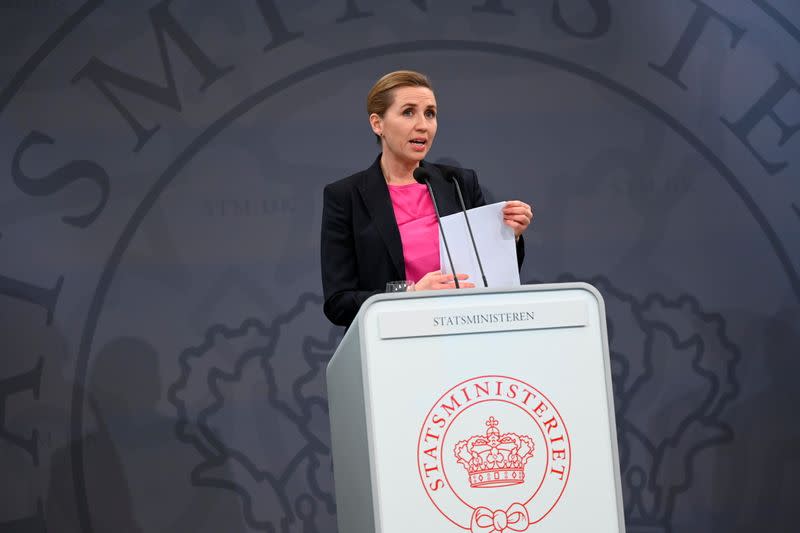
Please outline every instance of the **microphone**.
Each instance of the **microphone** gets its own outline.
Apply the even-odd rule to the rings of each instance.
[[[425,168],[421,167],[417,167],[413,172],[413,176],[416,181],[427,186],[430,197],[431,197],[440,231],[452,273],[453,271],[455,287],[460,288],[459,283],[447,242],[444,230],[442,225],[437,202],[432,188],[430,184],[431,173]]]
[[[488,285],[480,257],[472,231],[471,226],[463,198],[460,186],[457,178],[454,174],[445,175],[445,179],[454,183],[459,201],[466,223],[471,241],[476,257],[483,282],[484,287],[488,287]]]

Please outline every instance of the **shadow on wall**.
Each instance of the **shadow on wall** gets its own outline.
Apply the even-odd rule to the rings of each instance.
[[[204,532],[239,531],[241,527],[241,509],[226,494],[193,485],[189,480],[194,463],[174,436],[174,420],[157,411],[162,389],[158,355],[151,345],[140,339],[123,337],[111,341],[100,350],[94,360],[87,392],[89,415],[94,421],[94,427],[79,443],[83,450],[87,506],[94,531],[141,532]],[[70,445],[54,452],[46,508],[47,523],[53,531],[66,532],[81,531],[75,511]]]
[[[757,341],[754,350],[745,356],[760,358],[768,381],[759,393],[747,396],[733,408],[730,417],[736,427],[736,446],[726,446],[714,457],[714,497],[718,511],[715,522],[727,525],[726,531],[738,532],[769,531],[795,531],[789,524],[800,524],[800,484],[800,427],[797,423],[797,407],[800,396],[797,386],[797,377],[800,369],[800,309],[785,310],[770,318],[753,324]],[[745,493],[755,498],[752,502],[742,504]]]
[[[64,368],[71,360],[65,337],[56,325],[46,323],[46,313],[36,305],[0,296],[0,445],[0,531],[42,531],[45,526],[44,508],[51,450],[67,443],[71,386],[63,377]]]

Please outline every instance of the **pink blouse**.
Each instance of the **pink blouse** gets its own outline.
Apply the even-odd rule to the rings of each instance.
[[[439,233],[433,204],[428,193],[427,186],[418,183],[403,185],[388,185],[393,207],[401,238],[406,271],[406,278],[416,282],[429,272],[440,269],[439,244]]]

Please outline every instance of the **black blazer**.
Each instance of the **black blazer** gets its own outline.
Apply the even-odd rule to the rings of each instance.
[[[328,185],[324,188],[321,236],[321,265],[325,315],[336,325],[349,326],[364,301],[372,295],[384,292],[387,281],[406,279],[401,239],[388,189],[380,165],[380,155],[369,168]],[[452,175],[459,180],[467,209],[482,206],[486,203],[473,170],[421,161],[421,167],[436,166],[442,174],[430,179],[441,217],[461,211],[454,185],[442,177]],[[524,255],[524,242],[521,236],[517,243],[518,264],[521,268]]]

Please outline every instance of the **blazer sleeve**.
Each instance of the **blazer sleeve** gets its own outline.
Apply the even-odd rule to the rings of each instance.
[[[324,299],[323,311],[328,319],[336,325],[349,326],[365,300],[381,291],[359,290],[358,269],[354,238],[352,215],[352,196],[348,188],[329,185],[324,188],[321,233],[321,269]]]
[[[486,205],[486,202],[481,189],[479,185],[475,171],[467,168],[464,173],[465,188],[471,191],[467,195],[470,195],[471,207],[478,207]],[[524,237],[521,235],[516,241],[516,251],[518,263],[518,269],[521,270],[525,255]]]

